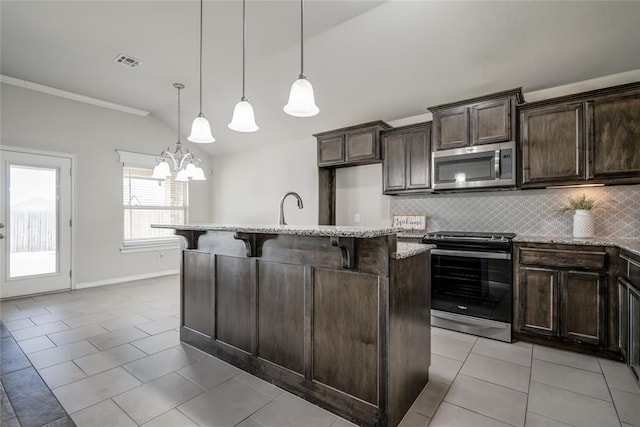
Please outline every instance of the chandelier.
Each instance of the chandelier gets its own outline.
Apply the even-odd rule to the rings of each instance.
[[[152,178],[159,179],[164,179],[172,175],[172,169],[176,174],[175,181],[206,180],[204,172],[200,166],[201,160],[195,157],[193,153],[182,145],[180,133],[180,90],[185,88],[184,84],[174,82],[173,87],[177,88],[178,96],[178,124],[177,126],[178,130],[177,141],[173,150],[168,146],[156,159],[157,163],[153,171]],[[170,167],[169,162],[170,160],[172,164]]]

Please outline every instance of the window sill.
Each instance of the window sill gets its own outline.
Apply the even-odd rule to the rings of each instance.
[[[120,252],[124,254],[131,253],[149,252],[161,250],[180,250],[181,246],[180,242],[170,243],[165,242],[161,243],[150,243],[130,245],[124,245],[120,248]]]

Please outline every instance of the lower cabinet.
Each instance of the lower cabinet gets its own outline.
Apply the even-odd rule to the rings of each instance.
[[[640,385],[640,257],[623,252],[620,257],[620,269],[618,281],[619,301],[620,306],[619,315],[619,349],[625,358]]]
[[[535,244],[517,244],[515,249],[516,255],[515,275],[514,332],[530,337],[554,341],[561,347],[563,342],[573,349],[582,346],[593,351],[602,350],[617,352],[618,332],[617,324],[618,314],[617,286],[612,286],[615,282],[615,269],[609,268],[610,261],[615,259],[615,248]]]
[[[604,307],[606,284],[606,276],[598,273],[570,271],[542,268],[520,267],[520,328],[537,334],[552,336],[558,336],[576,341],[600,345],[604,344],[604,331],[606,327],[606,319]]]

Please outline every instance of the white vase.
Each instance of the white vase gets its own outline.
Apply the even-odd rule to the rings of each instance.
[[[573,221],[573,236],[576,238],[590,238],[594,236],[594,220],[592,212],[589,210],[575,210]]]

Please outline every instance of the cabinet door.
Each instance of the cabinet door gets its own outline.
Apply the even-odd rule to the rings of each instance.
[[[521,128],[523,185],[527,187],[540,187],[552,185],[577,183],[586,179],[585,166],[586,162],[585,143],[583,128],[583,104],[572,104],[532,109],[521,112],[520,118]]]
[[[506,142],[512,140],[511,117],[511,99],[496,100],[484,102],[474,105],[471,109],[471,144],[476,145],[492,143]]]
[[[559,272],[551,269],[522,267],[520,269],[520,281],[519,285],[520,305],[519,309],[520,313],[519,326],[521,330],[529,331],[538,334],[549,335],[553,336],[558,335],[558,290]]]
[[[605,311],[606,287],[606,276],[598,273],[569,271],[564,273],[561,298],[562,304],[562,315],[561,320],[563,337],[582,342],[605,345],[606,318]]]
[[[214,320],[213,315],[215,303],[215,295],[213,291],[213,277],[214,279],[213,257],[210,253],[200,252],[186,249],[183,253],[182,284],[182,325],[188,328],[201,333],[209,337],[213,337],[214,325]]]
[[[343,163],[345,159],[344,146],[344,135],[339,135],[323,138],[318,138],[318,151],[317,156],[318,162],[318,166],[326,166],[335,165]]]
[[[362,160],[379,159],[378,133],[377,128],[370,128],[346,133],[345,147],[346,161],[349,162]]]
[[[629,319],[629,290],[626,283],[619,279],[618,282],[618,292],[619,316],[618,320],[619,332],[618,340],[619,344],[619,349],[625,359],[628,359],[629,341],[629,326],[630,328]]]
[[[405,133],[392,133],[383,136],[384,157],[383,164],[383,190],[385,193],[398,191],[406,189],[405,176]]]
[[[430,188],[430,162],[431,158],[430,139],[430,131],[428,128],[424,130],[409,131],[406,135],[406,189],[426,189]]]
[[[435,112],[433,116],[433,130],[434,150],[441,150],[464,147],[469,145],[469,107],[457,107]]]
[[[589,171],[589,178],[601,179],[612,178],[634,178],[631,182],[640,182],[640,92],[629,96],[610,97],[592,101],[587,103],[588,133],[591,161],[591,167]]]
[[[629,287],[629,307],[630,313],[629,320],[630,327],[629,334],[629,347],[628,362],[638,381],[640,377],[640,292],[633,287]]]

